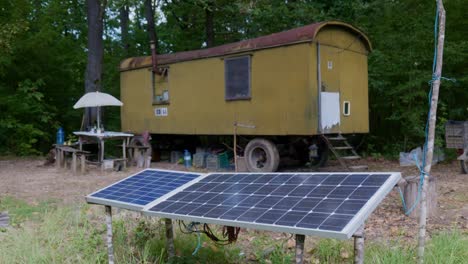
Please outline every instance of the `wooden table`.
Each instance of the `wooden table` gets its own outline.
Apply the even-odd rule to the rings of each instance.
[[[105,141],[110,140],[122,140],[123,143],[122,146],[123,149],[122,154],[123,165],[126,169],[126,146],[128,145],[130,138],[134,136],[133,134],[120,132],[115,132],[109,131],[98,133],[91,132],[87,131],[77,131],[72,132],[79,137],[79,148],[82,149],[82,144],[85,140],[97,142],[99,147],[98,160],[102,169],[104,159],[105,149]]]
[[[70,146],[64,145],[55,145],[56,151],[56,164],[57,168],[65,167],[66,169],[66,155],[67,153],[71,153],[72,157],[72,162],[71,167],[74,175],[76,175],[77,159],[78,158],[80,159],[81,169],[81,174],[84,174],[85,168],[85,155],[89,153],[88,151],[82,151],[84,150],[74,148]]]

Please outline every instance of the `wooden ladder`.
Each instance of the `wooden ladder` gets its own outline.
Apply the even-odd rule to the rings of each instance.
[[[365,170],[369,169],[367,165],[350,165],[349,163],[356,161],[361,159],[361,157],[355,150],[348,142],[346,138],[342,134],[337,134],[331,135],[323,134],[322,136],[327,144],[328,148],[334,155],[342,167],[346,170],[352,170],[354,171]]]

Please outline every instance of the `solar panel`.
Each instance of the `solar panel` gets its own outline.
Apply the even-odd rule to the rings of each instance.
[[[401,178],[400,173],[272,173],[265,174],[255,173],[213,173],[205,176],[183,188],[175,194],[159,199],[145,207],[143,211],[149,215],[192,221],[293,233],[307,235],[315,235],[343,239],[351,237],[358,228]]]
[[[116,183],[99,190],[87,196],[86,199],[88,203],[107,205],[133,210],[141,210],[144,206],[157,199],[175,190],[202,175],[198,173],[171,171],[150,169],[146,169],[128,177]]]

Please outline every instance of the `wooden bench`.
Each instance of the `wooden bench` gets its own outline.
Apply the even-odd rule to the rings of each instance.
[[[144,146],[132,144],[131,144],[127,146],[127,148],[130,152],[133,151],[132,155],[131,153],[130,156],[130,163],[139,166],[137,165],[141,165],[138,167],[149,167],[149,163],[148,165],[147,162],[149,156],[148,149],[151,147],[149,146]],[[136,160],[140,157],[144,158],[143,159],[143,163],[142,164],[138,164],[138,160]],[[136,153],[137,150],[139,152],[139,156],[136,155],[137,151]]]
[[[90,153],[89,151],[85,151],[74,148],[69,146],[61,145],[56,145],[56,168],[60,168],[64,167],[66,170],[66,157],[67,153],[72,155],[70,156],[72,156],[71,168],[73,172],[73,175],[76,175],[77,167],[77,159],[80,159],[81,170],[81,174],[85,174],[85,169],[86,155]]]

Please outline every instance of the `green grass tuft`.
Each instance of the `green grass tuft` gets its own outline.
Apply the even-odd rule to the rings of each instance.
[[[0,211],[8,211],[10,217],[11,225],[16,225],[20,224],[25,221],[31,219],[38,219],[43,214],[49,210],[55,208],[55,200],[42,201],[36,205],[31,205],[21,200],[16,199],[12,197],[0,197]]]

